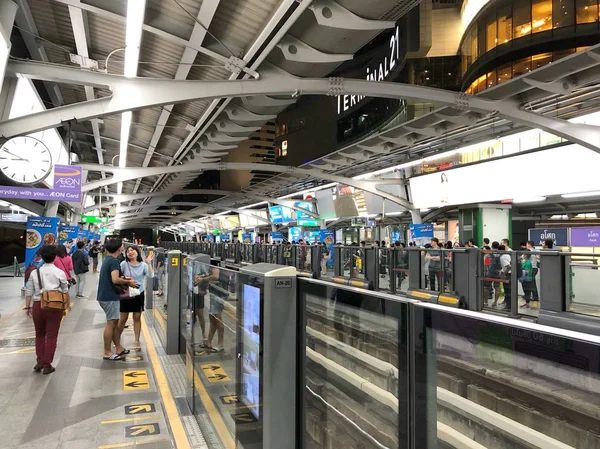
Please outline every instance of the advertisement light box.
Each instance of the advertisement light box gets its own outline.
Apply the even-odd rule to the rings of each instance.
[[[440,172],[419,176],[410,179],[413,203],[416,208],[435,208],[450,205],[457,205],[508,200],[525,200],[532,198],[598,190],[597,170],[600,165],[600,154],[576,144],[570,144],[555,148],[507,157]],[[527,182],[527,176],[521,177],[525,172],[536,182]]]

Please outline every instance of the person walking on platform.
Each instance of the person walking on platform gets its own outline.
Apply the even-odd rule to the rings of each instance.
[[[115,288],[117,286],[138,287],[138,283],[133,279],[129,279],[121,276],[120,267],[120,263],[117,257],[123,251],[122,239],[114,237],[107,241],[105,246],[107,254],[100,269],[97,298],[98,301],[105,313],[107,321],[103,336],[104,344],[104,360],[115,361],[122,360],[123,356],[130,352],[121,345],[118,324],[120,316],[120,295]],[[111,344],[114,344],[116,352],[112,352]]]
[[[153,255],[149,255],[144,261],[139,248],[131,246],[126,251],[126,260],[120,263],[121,272],[127,277],[135,280],[139,286],[139,295],[120,301],[120,317],[118,326],[119,330],[119,336],[121,336],[127,322],[130,313],[133,314],[134,346],[134,350],[140,351],[141,315],[144,309],[145,299],[144,289],[146,277],[151,278],[154,276],[152,265]]]
[[[165,266],[165,262],[166,258],[163,252],[158,252],[156,260],[157,267],[158,281],[158,286],[157,284],[158,290],[157,295],[158,297],[163,296],[164,292],[164,286]]]
[[[76,276],[77,280],[77,291],[76,298],[85,298],[84,294],[84,290],[86,279],[86,275],[89,271],[89,260],[88,256],[85,252],[84,247],[85,246],[84,242],[79,241],[77,244],[77,250],[73,253],[72,257],[74,272]]]
[[[98,266],[99,246],[99,242],[95,241],[94,241],[93,245],[90,249],[89,251],[89,255],[92,259],[93,263],[93,273],[96,274],[97,272]]]
[[[511,254],[504,253],[500,255],[501,271],[501,279],[503,280],[504,294],[504,305],[506,310],[511,310],[512,291],[511,274],[512,270],[511,263]],[[501,244],[498,248],[499,252],[506,251],[513,251],[506,248],[505,244]]]
[[[35,343],[37,362],[33,369],[37,373],[41,372],[45,375],[52,373],[56,370],[52,365],[56,349],[59,330],[64,310],[46,308],[42,310],[41,303],[42,291],[48,292],[55,291],[68,292],[68,284],[66,274],[54,264],[57,254],[57,248],[52,245],[45,245],[40,250],[40,254],[45,264],[30,275],[27,282],[25,292],[25,309],[28,317],[33,318],[36,336]]]
[[[436,291],[436,278],[440,293],[443,289],[442,252],[439,247],[439,240],[435,237],[431,239],[431,250],[426,251],[426,258],[429,262],[428,272],[429,276],[430,289],[433,291]]]

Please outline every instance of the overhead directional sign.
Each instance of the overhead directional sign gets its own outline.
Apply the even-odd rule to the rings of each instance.
[[[100,217],[96,216],[82,215],[81,218],[81,223],[93,223],[97,224],[102,223],[108,223],[108,217]]]
[[[137,370],[127,370],[123,371],[123,388],[125,391],[146,389],[150,388],[147,372],[148,371],[141,369]]]
[[[232,381],[220,364],[208,364],[206,365],[201,365],[201,369],[207,378],[209,382],[213,383],[226,382]]]
[[[139,404],[129,405],[125,406],[125,415],[135,415],[140,414],[155,413],[156,409],[155,405],[151,403],[145,404]]]
[[[150,423],[150,424],[127,426],[125,429],[125,436],[130,438],[133,437],[140,437],[145,436],[156,435],[160,434],[160,429],[158,423]]]

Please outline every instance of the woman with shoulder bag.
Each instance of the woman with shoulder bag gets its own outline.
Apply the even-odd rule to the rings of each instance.
[[[138,288],[129,287],[129,297],[120,301],[120,317],[118,325],[119,336],[121,335],[131,312],[133,314],[134,330],[134,350],[140,351],[141,315],[144,309],[145,299],[144,290],[146,277],[152,278],[154,274],[152,267],[153,254],[149,256],[144,260],[140,251],[137,247],[130,246],[126,251],[125,260],[120,264],[122,274],[126,277],[135,280],[139,286]]]
[[[25,302],[25,309],[28,317],[33,318],[36,335],[35,340],[37,362],[34,368],[34,372],[41,372],[45,375],[56,371],[52,364],[56,348],[58,334],[63,315],[69,305],[68,294],[68,283],[65,273],[54,264],[57,254],[57,247],[50,245],[45,245],[40,250],[40,254],[44,262],[43,266],[33,272],[26,283]]]

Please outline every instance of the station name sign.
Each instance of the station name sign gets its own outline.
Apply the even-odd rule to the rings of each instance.
[[[390,37],[389,44],[389,53],[378,63],[371,65],[366,68],[366,80],[379,82],[387,80],[390,74],[400,63],[401,55],[400,29],[397,25],[394,34]],[[343,95],[338,97],[337,104],[337,110],[338,116],[345,113],[364,100],[367,97],[360,95]]]

